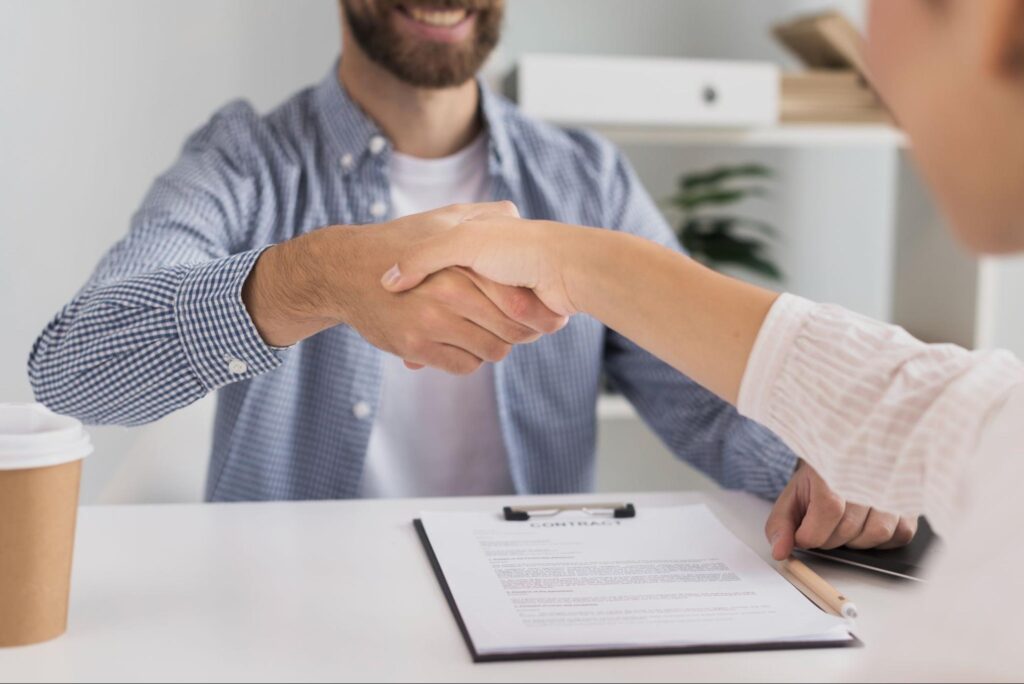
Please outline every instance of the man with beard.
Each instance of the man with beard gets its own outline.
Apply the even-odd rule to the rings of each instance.
[[[86,286],[42,333],[30,358],[29,373],[38,398],[53,409],[95,423],[139,424],[152,420],[219,389],[215,434],[206,495],[212,501],[588,491],[593,482],[596,402],[603,370],[675,452],[728,486],[778,498],[771,530],[806,546],[899,544],[911,538],[914,522],[841,501],[773,435],[595,320],[577,317],[567,322],[545,309],[529,291],[499,287],[468,271],[445,271],[407,294],[391,295],[379,283],[401,246],[478,214],[518,211],[529,217],[612,227],[677,247],[669,228],[619,152],[593,134],[555,129],[527,117],[472,78],[499,39],[503,0],[342,0],[343,56],[322,82],[261,117],[246,103],[231,103],[188,140],[178,162],[154,183],[126,238],[112,248]]]

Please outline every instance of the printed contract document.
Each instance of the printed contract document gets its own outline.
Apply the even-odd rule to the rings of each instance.
[[[674,651],[850,645],[855,640],[844,621],[821,611],[731,532],[704,505],[662,508],[639,508],[634,518],[619,519],[580,512],[564,512],[552,517],[534,517],[527,521],[507,521],[498,513],[423,513],[418,528],[475,659],[613,652]]]

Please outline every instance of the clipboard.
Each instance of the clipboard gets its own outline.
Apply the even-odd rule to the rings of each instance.
[[[632,647],[601,649],[525,651],[495,654],[481,654],[476,647],[421,519],[413,519],[414,527],[425,551],[436,578],[474,663],[614,657],[701,654],[712,653],[845,648],[860,648],[863,644],[855,634],[850,633],[850,639],[845,641],[772,641],[753,643],[674,646]],[[529,519],[529,516],[553,515],[566,510],[584,511],[592,514],[597,510],[611,510],[616,517],[634,517],[636,508],[629,504],[592,504],[585,506],[571,504],[539,507],[507,507],[501,512],[509,524]]]

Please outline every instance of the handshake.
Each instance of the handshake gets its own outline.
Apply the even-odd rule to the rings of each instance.
[[[502,361],[514,345],[528,343],[561,329],[576,311],[596,312],[607,295],[593,275],[614,272],[614,265],[622,263],[624,243],[603,239],[616,237],[603,230],[522,219],[511,202],[451,206],[368,227],[333,226],[317,230],[264,251],[246,283],[242,296],[257,328],[268,344],[285,347],[334,325],[348,324],[374,346],[403,358],[410,369],[431,366],[462,375],[474,372],[485,362]],[[916,533],[916,520],[851,503],[838,496],[812,468],[801,461],[775,505],[764,530],[776,559],[785,559],[794,548],[877,547],[890,548],[908,543]]]
[[[511,201],[450,206],[372,226],[333,226],[320,229],[268,249],[261,257],[245,285],[243,299],[260,334],[269,345],[288,346],[329,327],[345,324],[359,332],[370,344],[404,359],[409,368],[435,367],[454,374],[470,374],[486,362],[504,360],[514,345],[529,343],[563,328],[568,316],[551,311],[530,288],[499,284],[468,268],[453,265],[420,276],[415,284],[397,276],[397,261],[420,245],[439,247],[435,240],[469,221],[493,219],[518,220],[518,212]]]

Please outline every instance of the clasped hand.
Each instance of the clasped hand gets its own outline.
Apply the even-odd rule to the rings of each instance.
[[[380,274],[392,263],[396,254],[415,240],[442,233],[466,220],[485,216],[519,217],[515,207],[510,201],[450,206],[368,228],[357,229],[347,248],[356,254],[359,261],[357,271],[367,280],[356,289],[362,293],[357,306],[349,306],[345,321],[373,345],[402,358],[410,368],[435,367],[454,374],[472,374],[483,362],[496,362],[504,359],[515,345],[532,342],[563,327],[567,319],[550,311],[530,289],[499,284],[460,266],[444,269],[430,275],[415,287],[400,293],[388,292],[379,286]]]

